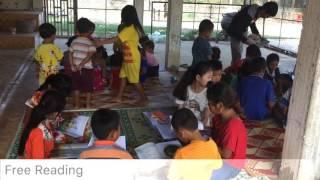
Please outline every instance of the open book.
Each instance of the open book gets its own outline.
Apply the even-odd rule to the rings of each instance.
[[[115,143],[115,144],[125,150],[126,148],[126,140],[125,136],[120,136]],[[96,138],[92,133],[92,135],[88,144],[87,147],[91,147],[94,143],[96,139]]]
[[[179,141],[175,140],[176,141],[171,141],[158,143],[156,144],[152,142],[146,143],[134,149],[139,159],[167,159],[171,158],[167,156],[164,151],[167,146],[170,145],[175,145],[181,147],[181,145]]]
[[[88,122],[90,118],[91,117],[85,116],[77,116],[70,121],[68,125],[64,131],[65,134],[75,138],[82,137],[84,134],[85,129]]]

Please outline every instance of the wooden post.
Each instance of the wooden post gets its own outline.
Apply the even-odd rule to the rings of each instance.
[[[138,16],[139,19],[142,26],[143,26],[143,22],[144,6],[144,0],[134,0],[134,5],[136,9]]]
[[[320,0],[309,0],[309,3],[304,13],[302,34],[301,36],[297,61],[296,71],[290,105],[288,120],[285,136],[284,147],[282,157],[282,161],[279,178],[285,180],[290,179],[302,179],[307,180],[316,179],[320,179],[320,147],[319,143],[320,135],[320,115],[319,111],[320,105],[320,28]]]
[[[183,0],[172,0],[168,1],[168,19],[167,26],[166,47],[166,60],[165,64],[166,68],[172,67],[177,68],[180,64],[180,50],[181,42],[180,38],[181,34],[182,19],[183,5]]]

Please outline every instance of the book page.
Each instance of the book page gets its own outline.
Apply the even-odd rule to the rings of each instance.
[[[64,133],[75,138],[82,137],[84,133],[85,128],[90,117],[86,116],[78,116],[74,118],[73,118],[70,123],[69,123],[67,128],[66,128]]]
[[[170,158],[164,153],[164,149],[169,145],[176,145],[181,147],[182,146],[180,142],[177,140],[173,140],[175,141],[170,141],[158,143],[156,145],[157,148],[162,157],[166,158]]]
[[[160,153],[157,148],[155,144],[151,142],[147,143],[146,143],[136,148],[135,147],[135,151],[139,159],[160,159],[164,158]]]
[[[126,137],[124,136],[119,136],[119,137],[115,143],[115,144],[125,150],[126,150]],[[96,139],[96,138],[92,133],[92,135],[88,144],[87,147],[89,147],[93,146],[94,143]]]

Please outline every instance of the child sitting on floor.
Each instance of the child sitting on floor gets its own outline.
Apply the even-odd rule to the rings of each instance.
[[[132,159],[131,155],[120,147],[115,144],[115,141],[119,138],[120,134],[120,118],[119,114],[115,111],[107,109],[99,109],[93,113],[91,121],[91,125],[93,134],[97,139],[94,143],[94,145],[81,153],[80,156],[81,159]]]
[[[158,77],[159,75],[159,63],[154,54],[154,48],[155,46],[153,41],[149,40],[145,42],[143,46],[144,46],[145,52],[146,57],[148,64],[147,76],[150,77]]]
[[[280,72],[278,67],[279,63],[279,55],[274,53],[272,53],[267,56],[267,67],[264,76],[265,79],[269,80],[273,83],[274,87],[276,84],[276,80],[280,74]]]
[[[270,114],[275,102],[275,95],[274,90],[272,84],[269,80],[263,79],[263,76],[265,72],[266,64],[265,59],[261,57],[254,59],[250,62],[250,71],[253,72],[250,76],[242,78],[239,85],[238,90],[238,94],[240,98],[241,106],[244,107],[246,117],[250,120],[263,120],[267,118]]]
[[[42,44],[36,49],[34,57],[37,63],[37,72],[36,72],[39,79],[39,86],[41,86],[49,75],[58,73],[59,71],[59,61],[61,61],[63,57],[63,53],[60,48],[56,45],[54,43],[56,33],[56,29],[52,24],[46,23],[44,23],[40,25],[39,30],[40,35],[43,40]]]
[[[192,48],[192,53],[193,57],[192,66],[194,66],[198,63],[202,61],[205,61],[212,60],[212,48],[209,42],[209,38],[210,38],[213,31],[214,26],[212,22],[208,19],[207,19],[200,21],[199,30],[199,36],[194,40]]]
[[[221,61],[217,60],[215,61],[210,61],[211,66],[213,71],[212,82],[214,84],[220,82],[222,78],[222,67],[223,69]]]
[[[222,168],[212,174],[216,177],[211,179],[228,179],[236,176],[244,166],[245,161],[246,157],[247,135],[246,129],[242,121],[243,117],[243,112],[238,101],[236,93],[227,85],[223,83],[219,83],[208,86],[207,95],[210,111],[216,115],[212,120],[212,133],[213,138],[216,142],[220,150],[220,153],[223,159],[228,159]],[[234,161],[230,160],[234,158]]]
[[[57,125],[58,121],[57,118],[63,109],[66,103],[65,96],[61,95],[58,91],[47,91],[43,96],[39,104],[33,108],[31,115],[30,121],[26,125],[23,131],[20,141],[18,152],[19,156],[22,156],[27,159],[46,159],[50,158],[50,154],[54,147],[54,142],[53,131]]]
[[[204,169],[201,169],[203,173],[198,172],[192,168],[193,166],[189,164],[185,167],[179,166],[177,168],[186,170],[188,169],[193,170],[190,172],[186,171],[182,171],[183,175],[181,176],[186,176],[185,178],[189,179],[193,179],[197,176],[199,176],[195,179],[210,179],[211,173],[212,175],[212,170],[220,168],[222,165],[222,161],[216,143],[210,138],[205,138],[199,133],[197,119],[194,115],[189,109],[184,108],[176,111],[173,115],[171,123],[174,130],[178,138],[183,144],[187,144],[183,147],[178,149],[175,153],[174,159],[203,160],[212,160],[210,161],[202,161],[196,165],[200,165]],[[187,174],[191,176],[187,177]]]
[[[183,76],[173,91],[173,95],[176,99],[176,104],[181,108],[188,108],[194,113],[197,118],[199,122],[199,128],[200,130],[204,129],[203,124],[207,124],[210,113],[208,108],[208,104],[206,96],[208,82],[212,81],[213,74],[213,70],[209,61],[206,62],[199,62],[196,66],[191,66]]]

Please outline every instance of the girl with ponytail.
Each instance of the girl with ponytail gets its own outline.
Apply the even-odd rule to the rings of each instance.
[[[210,113],[208,107],[208,103],[206,95],[207,93],[207,88],[208,82],[212,81],[213,70],[209,62],[199,62],[197,65],[189,67],[187,71],[183,76],[173,91],[173,95],[176,99],[176,104],[181,108],[187,108],[191,110],[194,114],[198,120],[200,122],[202,122],[206,125],[208,124],[208,120]],[[203,128],[202,123],[199,123],[198,127],[201,131]]]
[[[227,85],[220,82],[216,84],[212,84],[208,87],[207,94],[208,102],[210,111],[216,116],[212,120],[212,135],[214,140],[217,144],[220,150],[221,157],[224,159],[228,159],[221,169],[225,172],[218,173],[220,174],[213,179],[229,179],[237,175],[243,167],[245,162],[246,155],[247,139],[247,132],[243,122],[244,117],[242,108],[241,107],[237,96],[233,89]],[[227,178],[224,176],[229,175]],[[224,175],[223,177],[220,175]]]
[[[64,108],[66,102],[65,97],[60,93],[56,91],[48,90],[42,97],[38,105],[33,108],[30,119],[26,125],[23,132],[21,137],[18,151],[18,155],[28,159],[46,159],[50,157],[51,152],[54,147],[54,140],[52,132],[57,122],[57,117]]]

